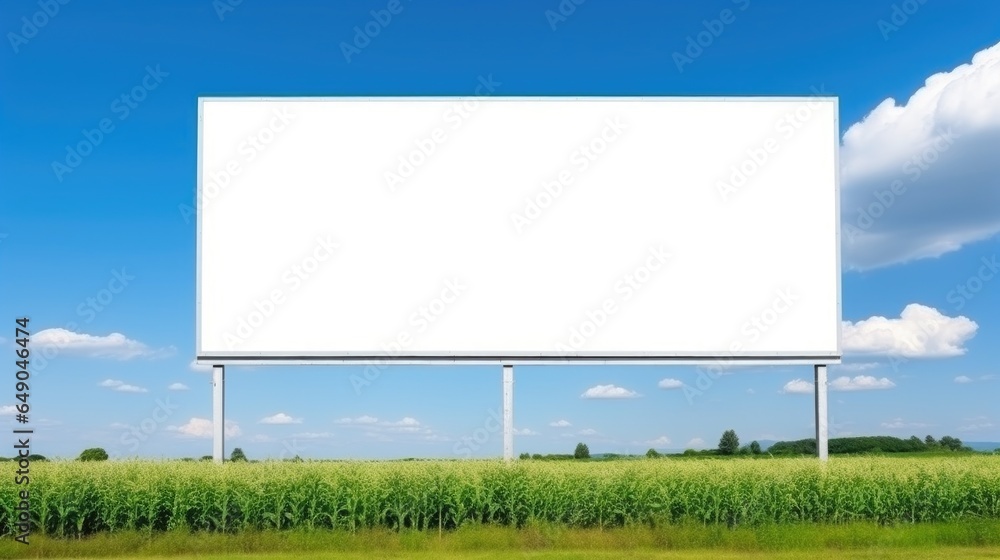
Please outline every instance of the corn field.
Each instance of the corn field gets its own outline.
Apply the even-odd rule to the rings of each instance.
[[[484,461],[253,463],[132,462],[56,462],[32,464],[30,490],[33,531],[58,536],[77,536],[106,531],[160,531],[176,529],[225,532],[266,529],[328,529],[350,531],[363,528],[449,530],[467,524],[494,524],[516,526],[537,522],[593,527],[690,522],[729,525],[863,521],[905,523],[1000,517],[1000,457],[979,456],[954,458],[835,458],[823,467],[815,459],[637,460],[598,462],[521,461],[512,464]],[[4,535],[14,533],[18,490],[11,475],[0,482],[0,518]]]

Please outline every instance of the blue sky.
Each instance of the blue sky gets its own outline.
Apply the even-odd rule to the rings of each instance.
[[[0,316],[11,322],[2,343],[13,355],[14,318],[27,315],[36,338],[30,398],[35,451],[51,456],[76,456],[84,447],[101,446],[117,456],[177,457],[210,454],[211,376],[192,366],[194,335],[196,116],[198,95],[472,95],[481,77],[491,77],[503,95],[809,95],[818,90],[840,97],[843,225],[859,228],[844,244],[843,298],[845,365],[831,368],[831,434],[952,435],[967,441],[998,441],[1000,282],[994,282],[1000,226],[1000,170],[996,150],[1000,127],[1000,3],[962,0],[948,2],[715,0],[703,2],[418,2],[378,0],[335,3],[185,0],[140,3],[10,0],[0,6],[7,44],[0,55],[2,114],[0,118],[0,261]],[[500,367],[391,367],[358,391],[350,380],[359,367],[270,367],[227,370],[228,449],[239,445],[250,456],[362,457],[500,455],[501,440],[491,416],[500,408]],[[714,446],[723,430],[735,428],[742,440],[810,438],[813,429],[810,366],[739,369],[700,383],[697,367],[518,367],[515,398],[516,452],[568,452],[581,440],[597,453]],[[70,330],[72,343],[45,347],[49,328]],[[0,395],[2,420],[13,424],[13,374],[8,395]],[[88,138],[95,148],[85,155],[66,152]],[[359,39],[354,28],[368,25],[378,35]],[[885,198],[896,180],[902,194]],[[582,398],[587,392],[624,398]],[[704,45],[688,50],[701,32]],[[878,217],[863,218],[874,203]]]

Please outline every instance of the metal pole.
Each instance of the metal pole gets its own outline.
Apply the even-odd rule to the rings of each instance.
[[[511,461],[514,457],[514,444],[513,440],[514,436],[513,417],[513,365],[503,365],[503,455],[505,461]]]
[[[815,417],[817,456],[819,460],[824,462],[828,460],[828,412],[827,389],[827,365],[814,365],[815,389]]]
[[[213,458],[215,463],[222,463],[224,458],[224,385],[225,373],[223,365],[213,365],[213,372]]]

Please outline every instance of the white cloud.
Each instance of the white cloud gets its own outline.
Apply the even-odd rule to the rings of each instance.
[[[987,239],[1000,232],[997,192],[1000,162],[995,147],[1000,144],[1000,103],[995,102],[1000,92],[1000,43],[974,55],[971,62],[931,76],[903,105],[888,97],[844,134],[841,154],[843,257],[846,267],[861,270],[943,255],[977,240]]]
[[[965,354],[964,343],[974,336],[978,328],[978,324],[963,316],[949,318],[933,308],[914,303],[906,306],[899,317],[890,319],[878,316],[852,323],[846,320],[842,324],[843,352],[858,354],[875,354],[913,358],[952,357]]]
[[[588,429],[579,430],[578,435],[585,436],[590,436],[597,435],[598,433],[595,429],[587,428]]]
[[[178,432],[181,436],[203,438],[208,439],[213,437],[213,421],[208,419],[193,417],[185,424],[181,426],[168,426],[166,430]],[[224,425],[224,435],[227,437],[239,437],[243,432],[235,421],[226,421]]]
[[[297,419],[284,413],[279,412],[271,416],[265,417],[260,420],[259,423],[277,425],[294,424],[298,424],[302,423],[302,419]]]
[[[18,412],[15,405],[4,405],[0,407],[0,415],[4,416],[17,414]]]
[[[839,377],[827,383],[831,391],[856,391],[891,389],[896,386],[889,378],[884,378],[879,379],[872,376],[862,376],[851,377],[845,376]]]
[[[786,394],[812,394],[814,390],[814,383],[801,379],[795,379],[785,384],[783,388],[780,392]]]
[[[124,360],[136,358],[161,358],[173,355],[177,350],[173,347],[155,349],[135,340],[129,339],[120,333],[114,333],[104,336],[97,336],[74,332],[60,328],[53,328],[40,331],[35,334],[32,341],[38,348],[52,348],[67,355]]]
[[[993,428],[995,424],[988,422],[983,423],[961,426],[957,428],[958,431],[967,432],[972,432],[985,430]]]
[[[705,447],[705,441],[699,437],[695,437],[688,441],[685,447],[693,449],[701,449]]]
[[[121,392],[138,393],[145,393],[149,391],[144,388],[124,383],[125,382],[119,380],[107,379],[98,384],[99,386],[112,389],[113,390]]]
[[[337,424],[360,425],[365,425],[374,424],[378,423],[378,418],[366,415],[355,418],[343,418],[333,421]]]
[[[610,385],[597,385],[586,390],[581,396],[582,398],[593,399],[606,399],[629,398],[639,397],[638,393],[624,388],[608,384]]]
[[[665,378],[658,383],[658,387],[662,389],[677,389],[682,388],[684,384],[679,380],[671,378]]]
[[[889,422],[883,422],[881,425],[882,428],[891,429],[918,428],[924,428],[929,425],[925,423],[915,422],[904,422],[901,418],[897,418]]]
[[[402,426],[406,427],[419,426],[421,422],[411,417],[405,417],[399,421],[395,422],[385,422],[384,424],[388,426]]]
[[[520,436],[535,436],[540,435],[538,432],[534,431],[529,428],[520,429],[514,428],[514,434]]]
[[[857,362],[853,363],[848,363],[831,366],[831,371],[838,371],[853,372],[864,371],[876,368],[880,365],[878,362]]]
[[[558,420],[550,423],[549,426],[554,427],[562,428],[567,427],[571,427],[572,425],[569,421],[562,419]]]
[[[746,388],[746,393],[749,394],[755,394],[755,390],[752,388],[748,388],[747,390]]]
[[[213,369],[211,365],[203,364],[198,364],[196,360],[192,360],[189,365],[189,370],[200,373],[210,373]]]
[[[668,437],[664,435],[654,439],[646,441],[646,444],[654,446],[664,446],[668,445],[672,442]]]
[[[954,382],[959,384],[963,384],[970,383],[973,381],[970,377],[963,375],[961,375],[954,378]]]
[[[292,435],[293,438],[306,439],[326,439],[334,436],[329,432],[303,432],[301,433],[297,433]]]
[[[174,383],[168,386],[168,390],[177,391],[184,391],[189,390],[189,387],[185,385],[182,383]]]

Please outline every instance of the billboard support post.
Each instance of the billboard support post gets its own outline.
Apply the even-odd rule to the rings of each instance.
[[[213,365],[213,459],[215,463],[222,463],[224,459],[224,390],[225,368],[223,365]]]
[[[828,461],[828,416],[827,393],[827,365],[814,365],[815,399],[815,427],[816,433],[817,455],[820,461]]]
[[[503,367],[503,456],[505,461],[510,461],[514,459],[513,442],[514,435],[513,418],[513,365],[505,365]]]

